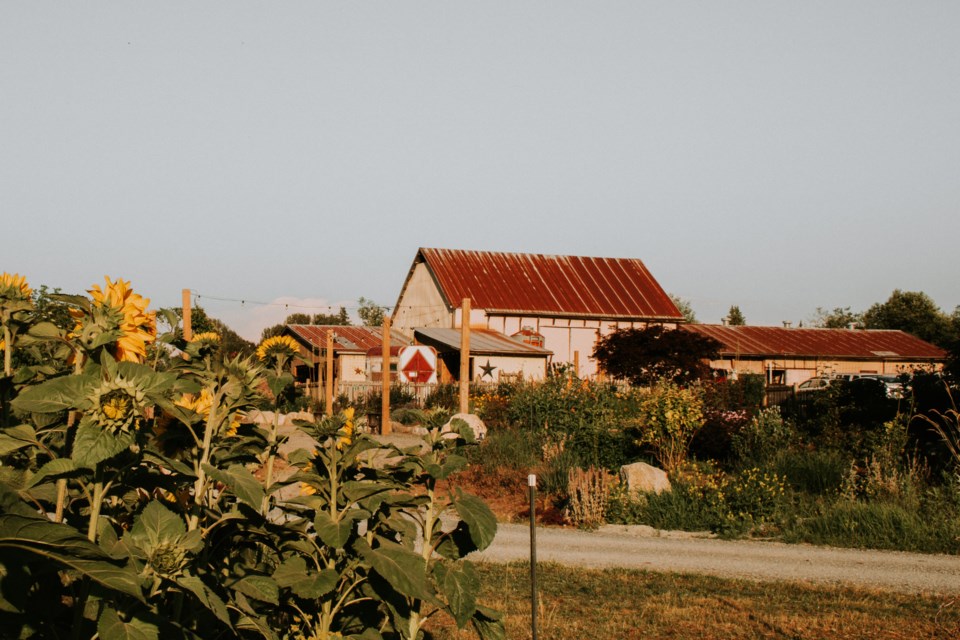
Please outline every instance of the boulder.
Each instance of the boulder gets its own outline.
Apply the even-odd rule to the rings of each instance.
[[[447,433],[451,431],[451,422],[455,419],[459,419],[464,421],[470,426],[477,441],[483,440],[487,433],[487,428],[481,419],[476,414],[458,413],[451,417],[449,421],[441,428],[441,433]]]
[[[671,491],[671,484],[665,471],[642,462],[631,463],[620,468],[620,481],[627,489],[629,495],[634,496],[641,493],[660,493],[664,491]]]

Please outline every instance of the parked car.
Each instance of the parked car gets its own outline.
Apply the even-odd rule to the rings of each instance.
[[[885,388],[885,393],[888,398],[902,399],[904,396],[904,386],[900,377],[896,375],[890,374],[859,373],[857,374],[847,374],[842,377],[848,380],[875,380],[883,384]]]
[[[813,377],[799,384],[796,389],[798,393],[802,393],[816,391],[821,391],[827,389],[833,381],[835,379],[824,377]]]

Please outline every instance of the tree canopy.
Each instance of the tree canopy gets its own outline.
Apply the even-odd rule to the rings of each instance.
[[[728,311],[727,320],[729,325],[734,326],[746,326],[746,320],[738,305],[732,305]]]
[[[687,300],[672,294],[668,294],[670,298],[683,316],[686,322],[692,324],[698,323],[695,313],[690,302]]]
[[[383,324],[385,313],[385,307],[379,306],[372,300],[360,297],[358,301],[358,314],[364,326],[379,326]]]
[[[191,312],[191,330],[194,335],[206,332],[214,332],[220,336],[221,347],[224,353],[232,357],[238,355],[250,355],[255,351],[256,345],[242,337],[220,320],[209,316],[202,307],[192,307]],[[173,309],[182,320],[182,308]]]
[[[263,329],[261,336],[261,341],[281,334],[285,326],[293,324],[348,326],[351,324],[348,314],[345,308],[341,306],[338,314],[317,314],[295,313],[288,315],[284,322]]]
[[[853,312],[850,307],[837,307],[829,311],[821,307],[817,307],[816,312],[810,322],[811,326],[818,328],[847,328],[852,324],[861,324],[863,319],[863,314],[859,313]]]
[[[873,304],[863,315],[864,326],[869,329],[894,329],[906,332],[936,345],[946,348],[957,338],[953,320],[939,308],[933,300],[924,292],[913,292],[896,289],[886,302]]]
[[[613,376],[637,385],[651,385],[662,379],[682,384],[709,377],[710,371],[708,360],[718,357],[722,344],[712,338],[681,329],[669,330],[661,326],[651,326],[644,329],[623,329],[603,337],[597,342],[593,354],[604,371]]]

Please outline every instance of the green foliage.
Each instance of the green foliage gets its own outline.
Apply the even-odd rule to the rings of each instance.
[[[707,360],[717,357],[721,344],[712,338],[682,329],[669,330],[658,325],[640,329],[622,329],[602,337],[597,341],[593,354],[602,370],[616,378],[626,380],[635,385],[652,385],[662,378],[681,384],[708,378],[711,374]]]
[[[61,360],[47,370],[5,357],[5,388],[0,417],[0,624],[11,637],[185,638],[296,637],[295,627],[314,640],[348,636],[416,640],[426,619],[440,612],[462,627],[472,625],[482,639],[503,637],[498,615],[477,603],[478,578],[464,556],[489,546],[497,529],[493,515],[482,501],[460,490],[440,493],[437,485],[466,467],[465,450],[475,445],[473,434],[461,420],[442,438],[438,416],[431,417],[423,446],[402,451],[354,433],[353,409],[319,422],[301,422],[295,427],[318,443],[313,451],[297,450],[286,456],[294,475],[280,474],[276,462],[287,434],[279,429],[280,400],[293,385],[283,349],[265,355],[263,363],[227,354],[217,341],[183,342],[175,327],[159,341],[182,346],[183,357],[170,358],[166,372],[136,361],[115,361],[117,341],[128,338],[119,310],[71,296],[63,300],[83,322],[82,336],[70,336],[33,314],[30,305],[0,295],[0,313],[5,337],[4,353],[20,353],[39,345]],[[265,424],[246,423],[242,417],[262,403],[261,390],[271,391],[273,420]]]
[[[946,347],[958,337],[953,330],[950,316],[944,313],[926,293],[905,291],[896,289],[886,302],[872,305],[863,315],[864,326],[869,329],[893,329],[900,330],[942,347]]]
[[[368,326],[381,326],[384,320],[386,308],[378,305],[372,300],[362,297],[358,299],[358,314],[363,325]]]
[[[694,467],[675,477],[672,490],[656,494],[645,494],[638,500],[631,500],[624,492],[613,492],[607,507],[608,520],[628,524],[645,524],[659,529],[697,531],[709,531],[730,536],[760,529],[766,525],[778,522],[786,504],[786,488],[783,478],[774,473],[752,468],[732,477],[708,467],[705,471]]]
[[[938,553],[958,553],[957,542],[960,537],[960,520],[955,507],[946,512],[929,507],[919,511],[908,509],[896,503],[884,502],[856,502],[840,501],[821,505],[815,514],[789,520],[784,530],[784,539],[789,542],[803,542],[812,544]]]
[[[783,420],[778,407],[771,407],[760,411],[733,436],[731,444],[734,458],[742,467],[759,466],[765,466],[775,459],[778,454],[789,449],[796,441],[796,435],[791,425]]]
[[[838,307],[828,311],[821,307],[817,307],[813,318],[810,322],[812,327],[821,328],[847,329],[851,324],[861,324],[863,320],[863,314],[851,311],[850,307]]]
[[[637,413],[639,392],[634,390],[619,392],[615,386],[606,383],[579,379],[570,375],[552,377],[541,383],[524,383],[516,385],[512,391],[509,407],[506,412],[509,422],[517,428],[535,432],[544,446],[567,452],[576,466],[584,467],[594,466],[614,470],[628,461],[633,454],[632,439],[626,431],[630,418]],[[565,475],[562,484],[566,484]]]
[[[311,315],[306,313],[299,312],[288,315],[283,323],[270,326],[262,330],[261,335],[261,342],[269,338],[281,335],[287,325],[297,324],[310,325],[318,325],[347,326],[351,325],[350,319],[345,307],[340,306],[338,314],[325,314],[319,313]]]
[[[688,300],[684,299],[672,294],[668,294],[670,298],[687,323],[694,324],[698,323],[696,316],[691,304]]]
[[[849,467],[849,459],[834,450],[797,450],[790,449],[780,452],[771,463],[773,467],[796,492],[816,496],[837,496]]]
[[[637,428],[637,444],[650,447],[660,464],[668,473],[679,469],[686,459],[690,443],[697,432],[704,425],[702,392],[701,388],[683,388],[667,381],[662,381],[646,392],[641,400],[635,424]]]
[[[738,305],[732,305],[729,310],[727,316],[727,323],[731,326],[742,326],[746,325],[746,320]]]

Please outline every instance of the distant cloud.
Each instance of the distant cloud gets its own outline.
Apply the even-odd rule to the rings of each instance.
[[[266,304],[247,303],[243,304],[234,303],[228,307],[208,308],[208,313],[224,322],[242,337],[253,342],[259,342],[263,329],[283,322],[290,315],[295,313],[318,314],[337,313],[342,305],[351,312],[352,321],[356,312],[350,308],[355,305],[355,301],[342,301],[332,302],[324,298],[310,298],[278,297]],[[201,306],[205,306],[202,299]]]

